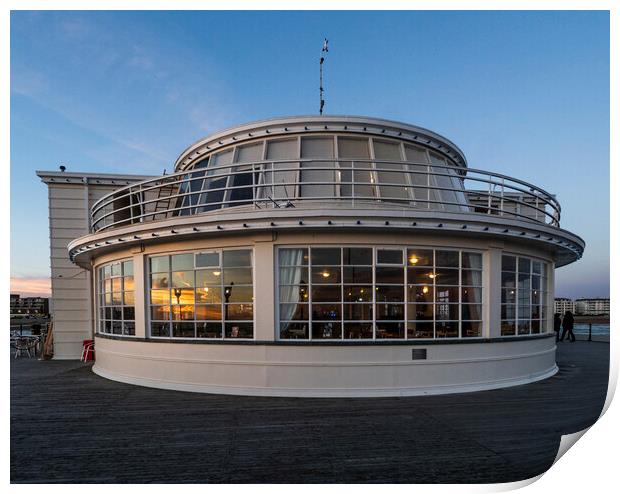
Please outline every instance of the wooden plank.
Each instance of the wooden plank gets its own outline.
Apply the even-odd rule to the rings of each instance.
[[[560,371],[556,376],[537,383],[499,390],[451,395],[399,398],[351,399],[302,399],[223,396],[159,390],[117,383],[95,376],[88,365],[73,361],[38,362],[27,358],[11,360],[11,482],[184,483],[230,482],[245,483],[343,483],[347,482],[424,483],[468,483],[509,482],[529,478],[548,470],[556,455],[561,435],[576,432],[595,423],[605,400],[609,368],[609,345],[605,343],[559,343],[558,359]]]

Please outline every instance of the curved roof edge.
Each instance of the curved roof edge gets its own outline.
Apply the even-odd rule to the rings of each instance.
[[[180,155],[175,163],[175,171],[182,171],[192,164],[196,159],[219,148],[269,135],[270,137],[289,134],[297,134],[307,132],[315,132],[334,131],[390,137],[406,140],[429,147],[447,156],[463,167],[467,167],[467,161],[463,151],[450,140],[430,130],[402,122],[365,116],[331,115],[325,116],[307,115],[301,116],[279,117],[255,121],[225,129],[219,132],[206,136],[187,147]]]

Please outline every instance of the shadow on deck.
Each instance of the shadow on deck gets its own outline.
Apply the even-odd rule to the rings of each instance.
[[[575,432],[593,424],[601,413],[606,394],[609,369],[609,344],[603,342],[559,343],[557,358],[560,372],[550,379],[524,386],[475,393],[422,397],[358,399],[309,399],[242,397],[197,394],[151,389],[113,382],[94,375],[88,365],[73,361],[42,362],[25,358],[11,361],[11,482],[42,483],[56,482],[135,483],[154,482],[195,483],[337,483],[341,482],[472,483],[509,482],[533,477],[549,469],[556,455],[561,435]]]

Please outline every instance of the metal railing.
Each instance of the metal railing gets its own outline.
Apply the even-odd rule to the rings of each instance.
[[[504,216],[538,222],[559,227],[561,207],[554,197],[542,189],[526,182],[500,174],[471,168],[461,169],[453,166],[410,161],[297,159],[224,165],[175,173],[135,183],[117,190],[98,200],[91,208],[91,231],[95,232],[111,228],[181,216],[204,214],[225,208],[242,207],[256,209],[302,207],[320,207],[326,205],[357,207],[370,202],[378,206],[396,206],[414,209]]]

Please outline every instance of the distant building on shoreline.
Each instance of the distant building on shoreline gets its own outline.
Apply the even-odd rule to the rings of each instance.
[[[581,298],[575,300],[575,313],[579,315],[610,315],[610,298]]]
[[[579,298],[574,300],[567,298],[555,298],[554,303],[554,312],[557,313],[563,314],[567,311],[570,311],[577,315],[586,315],[590,316],[597,315],[610,315],[610,298]]]
[[[49,315],[49,298],[41,297],[22,297],[18,294],[11,293],[10,296],[10,313],[11,317],[15,316],[34,315]]]
[[[567,311],[575,312],[575,305],[573,300],[568,298],[555,298],[554,303],[554,313],[558,313],[563,314]]]

